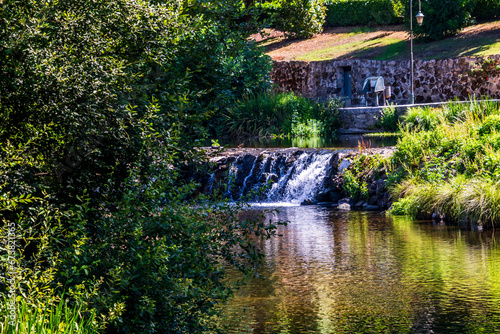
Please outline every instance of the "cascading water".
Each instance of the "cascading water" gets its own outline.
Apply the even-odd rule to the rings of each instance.
[[[244,155],[237,157],[229,168],[227,190],[226,195],[233,200],[239,200],[243,199],[250,202],[284,202],[298,204],[308,200],[313,200],[325,187],[329,181],[332,170],[331,162],[337,152],[327,151],[315,151],[309,152],[299,151],[289,152],[264,152],[258,156]]]
[[[331,169],[330,162],[333,156],[333,153],[317,154],[313,154],[303,153],[295,162],[288,175],[279,180],[278,183],[273,184],[268,194],[267,199],[276,202],[287,202],[300,204],[306,200],[314,198],[318,193],[324,189],[325,182],[327,182],[327,176],[330,175]]]
[[[389,157],[393,152],[393,148],[380,148],[372,149],[368,152],[359,152],[352,150],[340,150],[336,151],[308,149],[288,148],[290,149],[245,149],[229,150],[222,155],[216,157],[211,160],[211,173],[202,183],[202,191],[209,194],[221,195],[233,201],[242,201],[262,206],[319,205],[333,207],[343,210],[386,210],[390,205],[390,195],[386,187],[388,177],[384,167],[376,173],[364,176],[363,182],[366,192],[361,196],[355,196],[350,197],[343,187],[344,180],[342,175],[351,163],[352,159],[361,154],[379,155],[383,157]]]

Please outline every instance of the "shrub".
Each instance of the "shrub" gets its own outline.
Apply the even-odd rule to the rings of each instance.
[[[320,135],[323,131],[323,123],[314,119],[311,119],[304,122],[293,121],[292,119],[292,124],[291,135],[295,137],[310,137]]]
[[[370,182],[377,177],[377,171],[381,169],[379,168],[386,163],[386,160],[379,155],[370,155],[360,154],[353,158],[352,162],[348,169],[342,174],[343,182],[344,180],[342,187],[349,197],[368,199],[369,195],[368,182]]]
[[[343,105],[343,102],[339,99],[334,98],[330,98],[324,103],[318,103],[314,111],[312,118],[316,119],[322,122],[322,135],[328,138],[334,138],[337,134],[338,129],[341,127],[341,122],[340,109]]]
[[[243,270],[255,268],[262,256],[245,235],[266,236],[269,225],[240,221],[233,207],[186,202],[195,187],[182,178],[204,162],[203,152],[194,148],[197,140],[205,134],[206,123],[213,111],[227,106],[241,94],[251,92],[263,83],[263,71],[253,72],[250,59],[259,64],[260,54],[235,24],[239,18],[226,1],[202,6],[208,16],[186,13],[180,1],[103,0],[99,1],[4,1],[0,10],[0,239],[8,238],[7,222],[16,224],[16,257],[22,271],[15,287],[31,306],[40,306],[45,296],[54,298],[65,292],[70,308],[81,305],[109,324],[108,331],[114,333],[199,333],[214,327],[207,319],[217,313],[216,304],[227,300],[231,292],[225,281],[221,261],[227,261]],[[3,246],[0,250],[0,293],[10,292],[5,273],[8,259]]]
[[[366,199],[368,198],[368,190],[367,183],[361,180],[349,170],[348,170],[343,173],[342,177],[343,179],[343,183],[342,187],[349,197],[354,198],[358,198],[360,197]]]
[[[485,118],[485,119],[479,127],[478,130],[478,134],[481,135],[489,134],[493,132],[499,132],[500,130],[500,115],[491,115]]]
[[[339,103],[335,100],[331,100],[324,104],[290,93],[275,93],[271,91],[264,93],[246,96],[238,101],[237,105],[227,112],[223,121],[223,125],[226,129],[226,134],[233,136],[258,136],[281,135],[308,136],[319,134],[330,136],[335,136],[335,131],[339,126]]]
[[[328,2],[325,26],[329,26],[334,27],[338,26],[371,25],[385,25],[403,23],[402,1],[398,0],[374,0],[370,1],[362,0],[333,0]]]
[[[264,15],[271,18],[271,23],[279,30],[284,31],[288,37],[299,38],[305,38],[312,37],[314,34],[322,32],[325,19],[325,13],[326,9],[322,0],[276,0],[262,5]]]
[[[415,38],[424,41],[429,41],[438,40],[448,36],[453,36],[466,26],[471,20],[471,12],[473,8],[473,2],[469,0],[428,0],[421,2],[422,12],[425,16],[423,26],[419,26],[416,21],[415,16],[418,12],[418,1],[413,1],[413,30]],[[409,17],[409,2],[405,2],[405,17]]]
[[[425,131],[417,127],[410,129],[401,125],[402,136],[399,140],[391,162],[405,171],[406,179],[393,186],[393,195],[400,198],[400,204],[394,203],[394,213],[408,213],[411,208],[423,214],[440,213],[456,221],[463,220],[473,223],[481,222],[485,227],[498,225],[500,193],[498,187],[500,180],[500,155],[497,150],[500,143],[500,117],[497,104],[490,101],[481,102],[473,101],[466,104],[458,104],[446,106],[438,124]]]
[[[475,0],[475,5],[471,15],[478,20],[487,20],[494,19],[500,17],[500,2],[497,0]]]
[[[403,124],[408,128],[414,130],[422,130],[424,131],[434,129],[440,122],[440,110],[435,108],[427,107],[418,107],[414,108],[410,108],[402,118],[403,120]]]
[[[395,131],[398,129],[399,123],[399,118],[397,114],[396,109],[394,106],[390,106],[382,109],[379,121],[378,121],[377,125],[385,131]]]
[[[390,214],[398,216],[402,216],[405,215],[414,217],[418,214],[418,210],[416,198],[412,196],[402,198],[397,201],[393,203],[389,211]]]

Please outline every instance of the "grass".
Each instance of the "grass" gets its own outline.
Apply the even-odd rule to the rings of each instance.
[[[416,108],[406,114],[400,127],[401,135],[392,158],[392,164],[405,171],[404,180],[394,185],[392,191],[395,198],[400,198],[391,211],[395,214],[418,214],[426,216],[436,213],[447,217],[457,222],[462,221],[487,227],[499,227],[500,219],[500,107],[498,103],[490,101],[483,102],[473,101],[469,104],[450,104],[440,109]]]
[[[403,51],[399,50],[402,47],[396,43],[401,42],[394,38],[376,38],[371,40],[364,40],[333,46],[332,47],[313,51],[296,58],[297,60],[308,61],[318,61],[344,57],[348,55],[354,57],[362,58],[369,53],[375,48],[382,48],[386,49],[386,47],[391,46],[390,51],[395,54]],[[395,44],[398,48],[394,47]]]
[[[399,137],[401,134],[398,132],[374,132],[372,133],[366,133],[362,135],[365,137]]]
[[[17,303],[17,308],[16,312],[17,318],[13,327],[9,323],[9,314],[7,311],[7,298],[4,297],[2,306],[0,309],[0,334],[56,334],[91,334],[98,333],[98,326],[94,321],[93,316],[87,319],[82,316],[81,309],[76,307],[70,308],[63,299],[56,305],[42,311],[35,306],[27,303],[25,299],[19,299]]]
[[[454,37],[435,42],[422,44],[415,44],[415,51],[416,57],[427,60],[432,59],[477,56],[486,56],[500,53],[500,40],[494,36],[474,38],[472,36],[469,38]]]
[[[410,48],[409,37],[403,26],[391,26],[378,28],[368,27],[353,27],[350,31],[346,28],[339,29],[333,28],[309,40],[289,40],[277,39],[264,41],[260,44],[267,47],[268,54],[277,59],[287,60],[317,61],[346,58],[360,58],[380,60],[397,60],[408,59],[410,55]],[[465,28],[459,35],[438,41],[414,44],[414,54],[416,59],[436,59],[469,56],[486,56],[500,53],[500,21],[496,21],[477,25]]]

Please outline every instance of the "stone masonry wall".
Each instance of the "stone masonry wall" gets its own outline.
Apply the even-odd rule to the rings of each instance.
[[[375,76],[382,76],[386,86],[391,86],[393,95],[390,101],[396,104],[404,104],[410,101],[410,61],[385,61],[353,59],[337,60],[310,62],[302,62],[298,61],[282,62],[276,61],[271,75],[272,80],[284,91],[291,91],[310,98],[323,98],[335,96],[343,97],[343,73],[345,68],[351,68],[351,88],[353,96],[361,95],[363,81],[368,77]],[[415,60],[414,81],[415,102],[420,103],[446,101],[457,97],[462,100],[474,95],[489,95],[494,98],[500,98],[500,78],[490,78],[489,82],[481,85],[476,84],[468,74],[471,63],[480,58],[464,58],[432,60]],[[500,55],[495,55],[496,59],[500,59]]]

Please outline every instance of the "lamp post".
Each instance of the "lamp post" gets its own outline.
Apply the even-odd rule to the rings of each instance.
[[[414,68],[413,47],[413,22],[412,18],[413,16],[413,5],[412,7],[413,0],[410,0],[410,34],[411,56],[411,90],[410,103],[414,105]],[[419,0],[419,11],[417,15],[416,16],[417,23],[418,23],[420,27],[422,25],[424,16],[421,11],[421,0]]]

